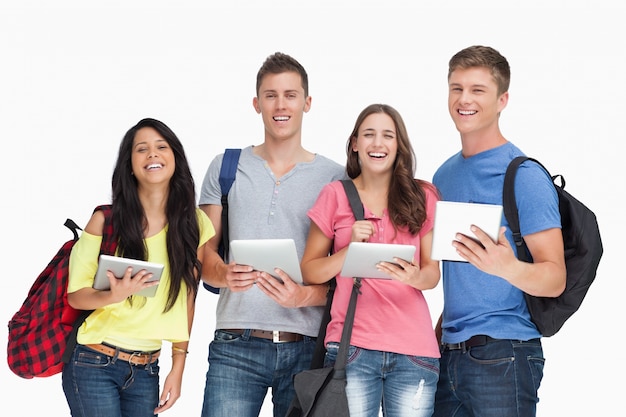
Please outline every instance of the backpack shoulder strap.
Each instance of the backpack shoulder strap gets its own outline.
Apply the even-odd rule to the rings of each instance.
[[[229,247],[229,243],[228,194],[236,177],[237,168],[241,152],[241,149],[235,148],[227,148],[224,153],[220,169],[219,177],[219,181],[221,193],[221,204],[222,208],[221,217],[221,222],[222,236],[218,248],[218,252],[224,260],[228,259]],[[202,282],[204,288],[209,291],[215,294],[219,294],[219,289]]]
[[[533,158],[524,156],[520,156],[513,159],[508,166],[505,175],[502,198],[503,200],[503,209],[505,217],[510,227],[517,250],[518,258],[523,261],[529,262],[530,258],[527,251],[526,246],[520,231],[519,216],[515,198],[515,190],[514,185],[516,173],[520,165],[526,161],[533,161],[545,170],[548,175],[554,180],[547,169],[537,160]]]
[[[222,222],[222,245],[224,249],[223,257],[227,260],[229,244],[228,223],[228,194],[233,183],[236,177],[236,173],[241,150],[242,149],[227,148],[224,154],[220,171],[219,180],[222,196],[221,198],[222,210],[221,218]]]
[[[100,205],[95,208],[93,212],[102,211],[104,215],[105,219],[103,230],[102,240],[100,250],[100,254],[114,255],[117,247],[117,238],[114,234],[112,220],[112,205]],[[73,327],[67,339],[67,343],[62,358],[62,363],[68,363],[70,359],[75,346],[77,342],[77,332],[79,328],[86,319],[94,310],[83,310],[73,324]],[[82,229],[69,219],[65,223],[66,227],[70,227],[77,238],[77,234],[76,229],[71,228],[74,226],[81,231]]]
[[[112,210],[112,205],[108,204],[109,205],[99,205],[94,209],[94,213],[97,211],[102,211],[105,218],[105,222],[103,227],[102,244],[101,242],[100,254],[114,255],[117,247],[117,242],[115,234],[113,229]]]
[[[240,157],[241,149],[227,148],[224,153],[220,170],[219,181],[221,189],[222,195],[227,195],[235,179],[239,157]]]

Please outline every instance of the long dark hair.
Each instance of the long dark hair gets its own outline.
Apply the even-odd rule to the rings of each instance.
[[[353,130],[348,139],[346,148],[347,158],[346,170],[349,177],[353,179],[361,175],[361,167],[359,163],[358,152],[353,152],[353,144],[358,136],[358,131],[365,118],[374,113],[383,113],[389,115],[393,121],[396,129],[397,145],[397,154],[394,162],[388,194],[388,209],[391,221],[396,230],[400,227],[406,227],[413,236],[418,233],[427,217],[426,210],[426,195],[423,187],[430,185],[422,180],[414,179],[415,167],[415,154],[411,144],[405,124],[399,112],[389,105],[383,104],[372,104],[365,108],[358,116]]]
[[[182,281],[187,285],[187,293],[196,297],[201,274],[201,264],[197,257],[197,252],[199,241],[199,227],[196,212],[195,185],[182,144],[172,130],[162,122],[149,118],[145,118],[129,129],[122,140],[112,178],[112,218],[114,231],[118,239],[118,251],[121,256],[137,259],[147,260],[148,256],[144,240],[144,232],[147,226],[147,220],[137,192],[137,181],[132,172],[131,156],[134,139],[138,130],[147,127],[153,128],[164,138],[171,148],[175,157],[175,170],[169,184],[169,190],[166,205],[166,214],[168,225],[168,230],[166,239],[171,279],[165,311],[170,310],[179,296]]]

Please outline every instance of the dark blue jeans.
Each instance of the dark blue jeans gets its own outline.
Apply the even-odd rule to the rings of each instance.
[[[472,347],[466,350],[443,350],[440,362],[440,375],[435,400],[435,408],[434,417],[532,417],[536,415],[537,393],[543,376],[544,360],[540,338],[528,341],[506,340],[492,341],[482,346]]]
[[[107,356],[82,345],[77,344],[69,363],[64,366],[62,376],[63,389],[73,417],[154,417],[154,409],[158,406],[159,396],[159,371],[158,360],[149,365],[133,365],[128,362]]]
[[[216,330],[214,339],[209,346],[209,368],[207,373],[202,413],[202,417],[258,417],[269,387],[272,391],[272,399],[275,417],[284,417],[294,396],[293,377],[296,373],[309,368],[316,340],[307,336],[301,341],[275,344],[272,340],[250,337],[248,330],[242,335]]]

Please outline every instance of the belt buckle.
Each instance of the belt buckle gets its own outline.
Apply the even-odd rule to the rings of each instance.
[[[466,346],[465,347],[465,342],[458,342],[456,343],[441,343],[441,347],[442,346],[444,350],[450,351],[455,350],[465,350]]]
[[[129,355],[128,361],[130,364],[141,365],[142,365],[145,360],[145,359],[148,355],[149,354],[144,354],[140,352],[134,352]]]
[[[273,335],[272,341],[275,343],[279,343],[281,342],[280,337],[280,331],[276,330],[272,331]]]
[[[449,350],[465,350],[465,342],[460,342],[456,343],[450,343],[446,344],[446,346],[448,349]]]

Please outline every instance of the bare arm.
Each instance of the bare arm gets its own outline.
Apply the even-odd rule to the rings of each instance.
[[[216,234],[207,242],[203,260],[202,275],[203,281],[212,286],[218,288],[228,287],[232,291],[244,291],[249,289],[254,285],[259,273],[255,272],[250,266],[240,265],[236,265],[233,261],[229,264],[225,264],[218,252],[219,244],[222,238],[222,226],[221,219],[222,207],[218,205],[200,205],[200,209],[204,211],[212,222]]]
[[[313,221],[311,223],[305,250],[301,263],[301,267],[304,281],[311,284],[321,284],[327,282],[340,273],[347,251],[347,247],[329,256],[333,242],[332,240],[325,236],[318,226]]]
[[[189,340],[172,343],[171,353],[172,363],[171,369],[165,380],[159,401],[159,405],[154,411],[155,414],[160,413],[172,407],[176,401],[180,398],[182,391],[182,379],[188,351]],[[187,294],[187,306],[188,332],[191,336],[195,312],[195,298],[193,292]],[[207,249],[207,244],[203,244],[198,250],[198,259],[202,260]]]
[[[533,264],[519,261],[504,234],[505,228],[501,228],[500,234],[497,245],[479,228],[473,226],[472,231],[480,241],[482,246],[466,236],[458,234],[459,241],[454,243],[455,247],[462,257],[484,272],[501,277],[523,291],[534,296],[555,297],[561,294],[565,288],[566,274],[562,234],[560,229],[555,228],[524,236],[527,245],[533,257]]]

